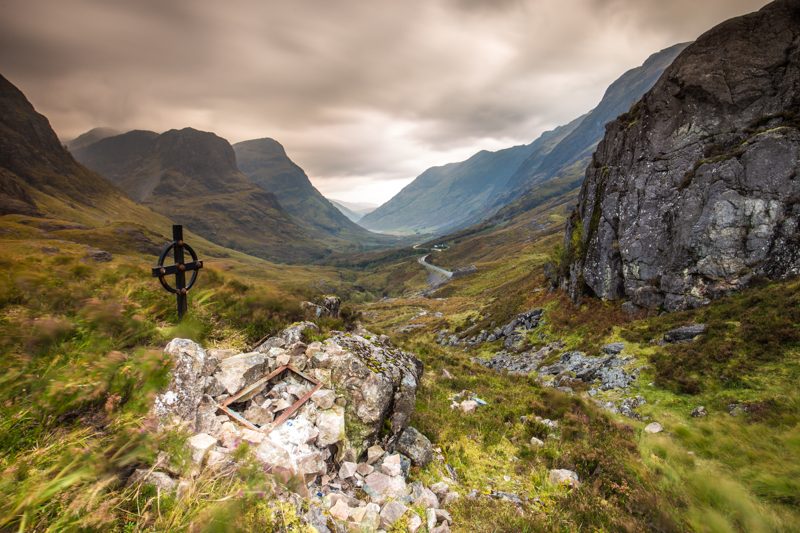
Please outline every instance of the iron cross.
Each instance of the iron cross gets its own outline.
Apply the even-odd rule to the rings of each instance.
[[[196,281],[199,270],[203,267],[203,262],[199,261],[195,252],[183,239],[183,225],[173,225],[173,241],[165,247],[159,257],[157,266],[152,268],[152,276],[158,278],[164,289],[176,295],[179,320],[183,317],[187,310],[187,294]],[[164,266],[164,261],[170,250],[173,250],[174,264]],[[169,275],[175,275],[175,287],[170,286],[164,278]],[[185,263],[184,250],[188,251],[193,262]],[[192,273],[189,283],[186,283],[186,272]]]

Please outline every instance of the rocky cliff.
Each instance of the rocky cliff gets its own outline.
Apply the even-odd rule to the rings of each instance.
[[[575,297],[585,293],[606,299],[628,299],[639,307],[674,310],[698,306],[762,277],[773,279],[796,275],[800,269],[800,235],[797,230],[800,214],[800,182],[797,178],[800,153],[800,3],[793,0],[777,0],[757,12],[724,22],[702,36],[679,56],[649,92],[627,112],[609,125],[586,173],[577,207],[567,224],[560,282]]]

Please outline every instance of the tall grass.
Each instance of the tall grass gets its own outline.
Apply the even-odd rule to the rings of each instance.
[[[65,245],[54,255],[31,254],[22,244],[18,250],[4,247],[0,262],[0,501],[0,530],[36,531],[91,530],[116,531],[181,531],[198,524],[225,524],[226,530],[241,529],[245,520],[269,530],[275,513],[249,518],[240,500],[274,509],[274,503],[267,493],[270,483],[256,468],[232,477],[205,473],[193,478],[178,496],[153,492],[154,488],[126,482],[133,469],[152,465],[159,449],[172,449],[179,457],[182,437],[171,443],[149,430],[147,415],[155,393],[168,381],[169,363],[160,349],[171,336],[185,336],[210,343],[231,341],[243,347],[301,317],[299,306],[275,298],[273,293],[210,269],[203,272],[203,290],[191,293],[190,319],[176,325],[174,297],[163,292],[144,268],[133,266],[140,259],[122,257],[110,263],[88,263],[82,256],[82,247]],[[235,508],[237,520],[217,520],[217,516],[229,514]]]

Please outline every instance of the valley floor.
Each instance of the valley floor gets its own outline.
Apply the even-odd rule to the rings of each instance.
[[[229,530],[302,531],[291,510],[264,498],[264,474],[243,470],[237,478],[200,477],[180,498],[118,484],[138,465],[151,464],[160,449],[180,454],[182,435],[153,436],[146,430],[146,414],[155,391],[164,386],[168,365],[160,349],[173,336],[187,336],[212,346],[243,348],[303,315],[297,303],[333,291],[345,299],[346,320],[319,320],[324,331],[343,328],[357,316],[369,330],[384,334],[425,362],[425,372],[412,423],[438,446],[446,461],[411,471],[411,477],[431,484],[447,477],[461,496],[450,508],[456,531],[648,531],[800,531],[800,323],[800,281],[761,285],[694,311],[650,317],[628,317],[618,304],[589,300],[576,307],[561,294],[549,291],[542,271],[558,243],[563,215],[560,206],[548,206],[513,225],[456,240],[435,261],[447,270],[474,263],[478,272],[450,280],[427,296],[427,273],[412,253],[366,270],[281,266],[235,254],[215,253],[191,299],[190,320],[174,327],[174,301],[149,278],[150,254],[114,252],[109,261],[91,251],[104,243],[101,236],[48,231],[10,218],[3,222],[0,246],[0,413],[0,530],[74,530],[139,531]],[[502,373],[479,364],[505,349],[503,339],[453,344],[440,342],[451,334],[465,339],[509,322],[515,315],[543,308],[542,320],[519,336],[526,354],[559,343],[539,363],[552,365],[566,352],[578,350],[593,358],[607,343],[624,342],[625,370],[639,377],[626,388],[605,390],[568,376],[553,388],[550,378]],[[666,331],[690,323],[705,323],[707,332],[690,343],[659,344]],[[550,482],[550,469],[572,469],[581,481],[577,488]],[[610,403],[619,411],[624,399],[639,397],[634,418],[603,408]],[[486,403],[468,414],[450,407],[472,396]],[[643,430],[654,421],[664,429],[655,435]],[[707,416],[691,415],[701,405]]]

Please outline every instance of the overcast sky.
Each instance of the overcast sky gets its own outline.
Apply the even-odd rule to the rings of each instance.
[[[545,130],[568,121],[595,106],[607,86],[623,72],[642,63],[652,53],[676,43],[691,40],[722,20],[760,8],[766,0],[288,0],[68,0],[0,0],[0,72],[19,87],[65,140],[96,126],[160,131],[188,126],[214,132],[233,142],[266,136],[278,140],[324,194],[344,200],[384,202],[429,166],[465,159],[479,149],[494,149],[530,142]]]

